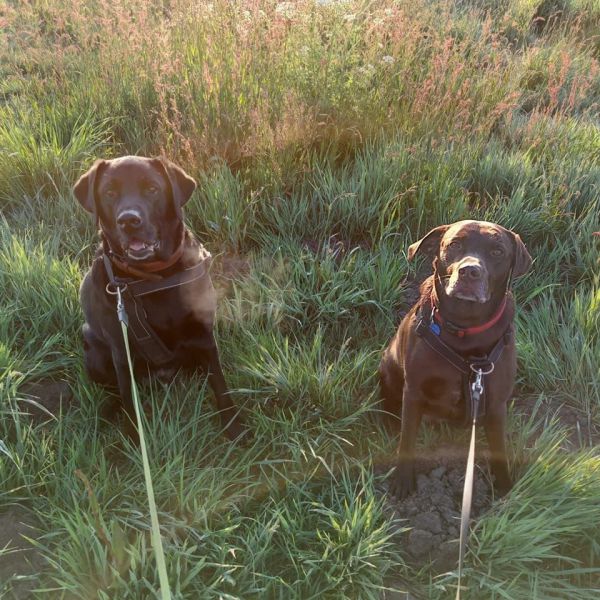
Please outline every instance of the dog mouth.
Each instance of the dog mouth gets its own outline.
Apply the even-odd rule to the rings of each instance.
[[[148,241],[137,238],[132,238],[125,244],[125,252],[128,258],[139,261],[141,260],[145,260],[155,255],[160,245],[160,241]]]
[[[486,303],[489,299],[485,297],[477,294],[471,294],[460,292],[456,292],[448,295],[457,299],[478,303]]]
[[[465,286],[453,285],[451,283],[446,288],[446,293],[448,297],[471,302],[484,304],[490,300],[489,294],[485,289],[479,288],[469,288]]]

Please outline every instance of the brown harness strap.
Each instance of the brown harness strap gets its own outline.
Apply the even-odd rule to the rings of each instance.
[[[465,413],[463,425],[468,425],[473,419],[478,420],[486,414],[486,395],[482,394],[481,402],[476,408],[472,398],[471,387],[476,373],[475,368],[480,368],[485,372],[489,365],[494,365],[500,358],[504,349],[509,342],[512,334],[512,324],[508,326],[487,355],[483,356],[462,356],[440,338],[441,329],[433,317],[435,308],[430,298],[422,303],[417,314],[417,322],[416,333],[427,345],[455,368],[462,373],[463,397],[465,404]]]

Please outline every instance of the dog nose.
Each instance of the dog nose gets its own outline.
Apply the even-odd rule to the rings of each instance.
[[[482,275],[482,271],[480,267],[476,265],[466,265],[459,268],[459,276],[462,278],[468,278],[474,280],[481,279]]]
[[[117,223],[120,228],[125,229],[135,229],[139,228],[142,223],[141,215],[135,211],[128,210],[130,211],[124,211],[118,215],[117,219]]]

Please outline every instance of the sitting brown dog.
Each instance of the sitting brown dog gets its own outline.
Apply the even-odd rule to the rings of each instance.
[[[83,334],[86,371],[92,380],[103,385],[118,387],[122,404],[131,421],[135,419],[126,351],[117,312],[117,287],[123,298],[136,378],[155,373],[164,379],[171,379],[179,369],[200,369],[207,374],[227,437],[234,438],[242,433],[242,427],[226,386],[213,333],[216,297],[208,271],[211,256],[184,226],[182,208],[196,188],[195,181],[179,167],[165,159],[126,156],[113,160],[98,160],[74,185],[74,195],[84,208],[95,216],[100,229],[101,243],[92,266],[81,284],[80,297],[85,319]],[[128,432],[133,435],[132,426],[128,423]]]
[[[402,321],[392,341],[384,352],[380,367],[380,380],[384,411],[393,415],[401,415],[401,431],[398,460],[389,491],[401,499],[415,490],[414,455],[417,432],[423,415],[446,420],[455,424],[471,424],[474,416],[484,427],[491,454],[491,467],[497,491],[504,495],[512,485],[508,469],[505,441],[506,406],[512,392],[516,371],[516,357],[513,326],[515,307],[510,287],[513,279],[526,273],[531,264],[531,257],[518,235],[490,222],[467,220],[435,228],[423,238],[409,247],[408,260],[420,252],[433,258],[433,274],[422,283],[420,299]],[[476,416],[472,405],[469,388],[478,369],[482,370],[484,393]]]

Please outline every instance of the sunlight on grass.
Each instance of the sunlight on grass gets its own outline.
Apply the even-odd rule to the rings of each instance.
[[[148,446],[170,584],[175,598],[308,598],[387,599],[389,586],[426,598],[447,598],[455,583],[455,573],[438,574],[432,565],[409,566],[407,546],[399,542],[403,524],[391,519],[380,490],[382,461],[390,461],[396,441],[378,422],[376,371],[381,351],[415,296],[415,283],[425,266],[406,262],[407,247],[434,226],[464,218],[491,219],[520,233],[534,259],[532,271],[516,282],[519,371],[515,396],[538,399],[510,416],[511,455],[516,487],[475,523],[467,557],[468,599],[591,599],[597,597],[600,540],[598,534],[599,463],[595,432],[600,423],[600,293],[599,289],[600,131],[597,117],[600,100],[600,9],[594,0],[444,0],[193,2],[53,0],[27,3],[4,2],[0,10],[0,290],[0,519],[16,506],[31,522],[37,568],[0,582],[3,599],[26,583],[34,598],[137,599],[157,596],[158,586],[139,451],[100,412],[112,393],[90,383],[83,371],[78,286],[94,255],[95,225],[70,196],[72,184],[97,156],[165,153],[198,179],[199,187],[186,207],[186,222],[216,257],[213,277],[220,292],[217,332],[226,378],[253,436],[241,444],[226,441],[203,378],[180,376],[173,384],[145,383],[140,392],[147,410]],[[59,379],[68,382],[73,396],[52,419],[36,417],[28,384],[44,387]],[[462,441],[464,434],[444,428],[422,430],[423,457],[445,440]],[[574,433],[553,413],[565,403],[588,428]],[[568,434],[585,446],[566,451]],[[13,551],[0,548],[0,563]]]

